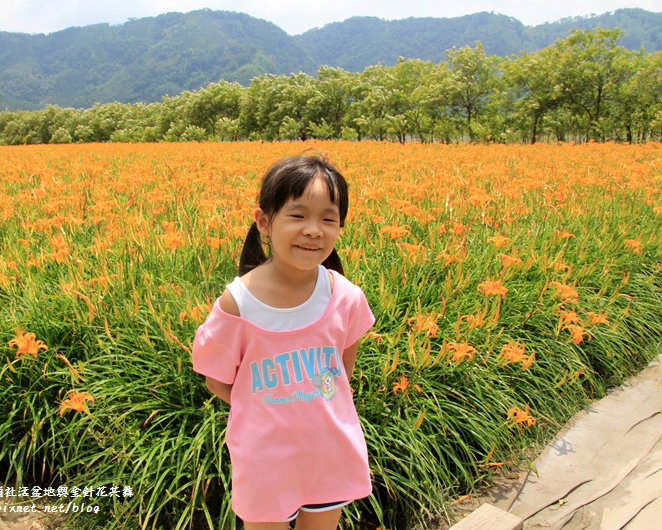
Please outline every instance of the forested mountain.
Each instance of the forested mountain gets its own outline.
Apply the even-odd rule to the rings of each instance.
[[[387,21],[373,17],[354,17],[342,22],[329,24],[320,29],[314,29],[293,38],[310,52],[317,63],[341,67],[351,71],[359,71],[370,65],[380,63],[386,65],[393,65],[400,56],[438,62],[446,59],[445,51],[454,47],[473,46],[478,39],[488,55],[508,56],[523,51],[534,51],[553,44],[556,39],[567,37],[570,29],[621,28],[625,33],[621,44],[630,49],[637,50],[644,46],[649,51],[662,50],[662,13],[653,13],[640,9],[623,9],[612,13],[589,17],[575,17],[533,27],[524,25],[512,17],[485,12],[454,18],[410,18],[401,20]]]
[[[287,74],[300,71],[314,74],[321,65],[337,66],[356,72],[371,64],[393,65],[400,56],[437,62],[445,59],[445,50],[481,41],[486,53],[503,56],[542,48],[567,35],[570,28],[619,27],[626,31],[622,44],[631,49],[645,48],[649,51],[662,49],[661,15],[640,9],[624,9],[606,15],[568,19],[529,28],[513,18],[491,13],[482,13],[454,18],[413,18],[391,21],[370,17],[358,17],[293,36],[271,23],[239,13],[205,10],[194,11],[186,14],[174,13],[132,20],[120,25],[99,24],[80,28],[71,28],[46,35],[0,32],[0,109],[38,109],[50,104],[77,107],[89,107],[96,103],[115,101],[126,103],[159,101],[164,95],[175,95],[187,90],[195,90],[222,79],[248,84],[252,77],[266,73]]]
[[[0,107],[34,109],[50,103],[65,106],[88,107],[97,102],[150,102],[159,100],[165,94],[175,95],[185,90],[194,90],[222,78],[246,83],[253,77],[267,72],[282,73],[301,70],[314,71],[315,63],[288,34],[274,24],[242,14],[202,10],[184,14],[174,13],[133,20],[121,25],[100,24],[78,28],[71,28],[47,35],[37,34],[0,33]]]

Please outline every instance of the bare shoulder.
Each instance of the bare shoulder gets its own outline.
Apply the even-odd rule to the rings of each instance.
[[[222,310],[227,313],[236,316],[240,316],[239,310],[235,300],[231,293],[226,289],[222,293],[219,303]]]
[[[330,282],[331,292],[333,292],[334,286],[334,282],[335,280],[334,276],[331,271],[328,271],[329,278]]]

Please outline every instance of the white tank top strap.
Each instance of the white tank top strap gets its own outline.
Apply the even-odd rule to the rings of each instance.
[[[240,316],[260,327],[271,330],[289,330],[301,328],[311,324],[321,317],[327,307],[331,297],[331,286],[328,272],[325,267],[319,265],[316,285],[310,297],[300,305],[289,308],[278,308],[266,304],[253,295],[243,283],[239,277],[235,277],[233,281],[227,285],[227,289],[233,297],[238,308]]]

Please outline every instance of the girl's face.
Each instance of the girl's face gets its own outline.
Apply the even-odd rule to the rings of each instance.
[[[326,183],[320,178],[315,178],[309,185],[301,196],[295,199],[290,198],[279,211],[270,218],[259,208],[255,211],[254,219],[261,233],[270,237],[272,259],[280,265],[284,265],[301,270],[313,270],[329,256],[334,247],[339,234],[340,226],[339,208],[331,201]]]

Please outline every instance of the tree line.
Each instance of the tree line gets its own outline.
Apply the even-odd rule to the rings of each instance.
[[[375,65],[355,74],[336,67],[322,66],[314,77],[303,73],[287,75],[264,74],[253,78],[248,86],[222,81],[151,104],[106,103],[87,109],[62,108],[52,104],[38,111],[0,111],[0,144],[19,144],[85,142],[144,142],[202,140],[290,140],[323,139],[460,142],[613,141],[638,142],[662,140],[662,52],[630,51],[617,43],[624,36],[622,30],[600,28],[593,30],[572,30],[569,36],[544,49],[505,58],[487,56],[481,44],[446,50],[447,61],[435,62],[402,58],[393,66]]]

